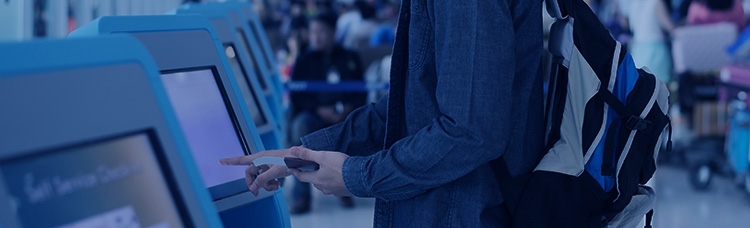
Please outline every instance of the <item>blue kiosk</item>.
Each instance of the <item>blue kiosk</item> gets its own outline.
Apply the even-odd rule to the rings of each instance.
[[[255,36],[255,40],[261,44],[264,48],[264,52],[266,57],[269,61],[275,65],[276,63],[275,55],[272,49],[266,33],[256,12],[254,7],[250,3],[246,2],[228,2],[223,3],[228,7],[239,9],[244,15],[247,20],[247,23]],[[281,91],[283,91],[283,85],[280,80],[280,74],[277,68],[274,67],[273,70],[276,80]]]
[[[124,33],[136,38],[145,46],[153,57],[161,73],[160,77],[199,170],[204,183],[225,227],[290,227],[290,222],[282,191],[267,192],[263,190],[257,197],[248,191],[244,178],[244,167],[219,166],[217,159],[245,155],[265,150],[244,97],[217,34],[206,17],[195,15],[160,15],[158,16],[116,16],[102,17],[72,32],[71,37],[90,36]]]
[[[221,227],[221,222],[209,198],[164,90],[154,61],[140,42],[129,36],[114,36],[93,38],[0,44],[0,108],[0,227],[99,227],[110,225],[121,227]]]
[[[228,8],[237,9],[245,15],[243,15],[247,22],[255,37],[255,39],[263,48],[266,59],[273,64],[277,64],[276,63],[274,56],[268,37],[254,8],[250,3],[246,2],[225,2],[221,3],[208,3],[211,4],[216,4],[223,5]],[[279,74],[278,69],[273,68],[273,72],[277,77]],[[282,86],[279,80],[279,86]]]
[[[279,103],[276,102],[274,94],[263,76],[263,68],[258,65],[258,59],[248,54],[246,42],[242,41],[238,35],[243,34],[238,31],[235,26],[226,14],[222,11],[212,10],[200,7],[192,7],[189,9],[179,9],[175,12],[179,15],[199,14],[207,17],[213,26],[224,49],[235,77],[249,109],[252,115],[257,130],[266,149],[281,149],[284,145],[284,137],[280,123],[279,116],[273,114],[271,106],[278,108]]]
[[[282,98],[284,89],[280,79],[280,74],[277,68],[275,56],[267,39],[267,37],[260,23],[252,23],[256,21],[253,16],[257,17],[254,12],[249,3],[243,2],[207,2],[199,4],[188,4],[183,6],[183,8],[212,8],[212,10],[223,10],[229,17],[235,25],[241,40],[245,41],[250,50],[253,54],[265,68],[266,78],[273,87],[277,102],[279,106],[277,115],[284,119],[285,111],[282,105]],[[248,14],[247,8],[254,14]],[[282,122],[282,127],[286,126]]]

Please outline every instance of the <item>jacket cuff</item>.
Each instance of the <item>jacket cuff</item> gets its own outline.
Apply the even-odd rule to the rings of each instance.
[[[327,127],[322,129],[314,132],[300,138],[301,143],[304,147],[312,150],[325,151],[330,151],[334,150],[332,143],[328,134]]]
[[[342,171],[343,180],[346,187],[349,192],[353,195],[359,197],[373,197],[368,188],[366,187],[365,183],[366,165],[370,162],[370,157],[351,156],[346,159],[343,164]]]

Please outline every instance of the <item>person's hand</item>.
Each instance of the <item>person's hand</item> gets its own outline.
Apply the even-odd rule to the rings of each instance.
[[[256,196],[260,193],[258,191],[261,187],[268,191],[273,191],[277,190],[281,184],[276,178],[279,178],[291,175],[285,166],[273,165],[263,165],[256,167],[253,162],[257,158],[265,156],[282,157],[290,157],[289,149],[284,149],[280,150],[272,150],[259,152],[251,155],[220,159],[219,163],[223,165],[248,165],[245,170],[246,184],[249,190]],[[264,171],[260,174],[257,174],[261,171]]]
[[[310,172],[305,172],[294,169],[288,170],[301,181],[310,183],[325,194],[328,195],[332,194],[338,196],[353,196],[347,189],[344,183],[342,173],[342,167],[345,160],[349,156],[341,152],[323,151],[315,151],[300,147],[296,147],[289,150],[292,155],[302,159],[317,162],[320,166],[319,170]]]

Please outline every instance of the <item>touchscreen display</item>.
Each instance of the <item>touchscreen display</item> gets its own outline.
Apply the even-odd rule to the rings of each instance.
[[[244,178],[244,166],[223,166],[218,163],[218,159],[246,155],[228,109],[226,103],[218,86],[213,71],[209,69],[162,74],[162,80],[167,91],[168,96],[185,136],[206,187],[210,187],[238,179]]]
[[[99,141],[57,150],[39,153],[11,160],[3,161],[1,171],[11,197],[11,203],[23,227],[143,227],[185,227],[180,215],[179,197],[174,197],[168,183],[157,158],[151,141],[146,133]]]

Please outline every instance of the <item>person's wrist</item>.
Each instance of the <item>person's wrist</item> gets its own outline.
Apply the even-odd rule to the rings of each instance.
[[[364,184],[365,182],[364,174],[365,170],[365,166],[369,159],[368,157],[350,156],[343,161],[342,168],[342,177],[346,188],[353,196],[364,197],[372,197],[369,191]]]

